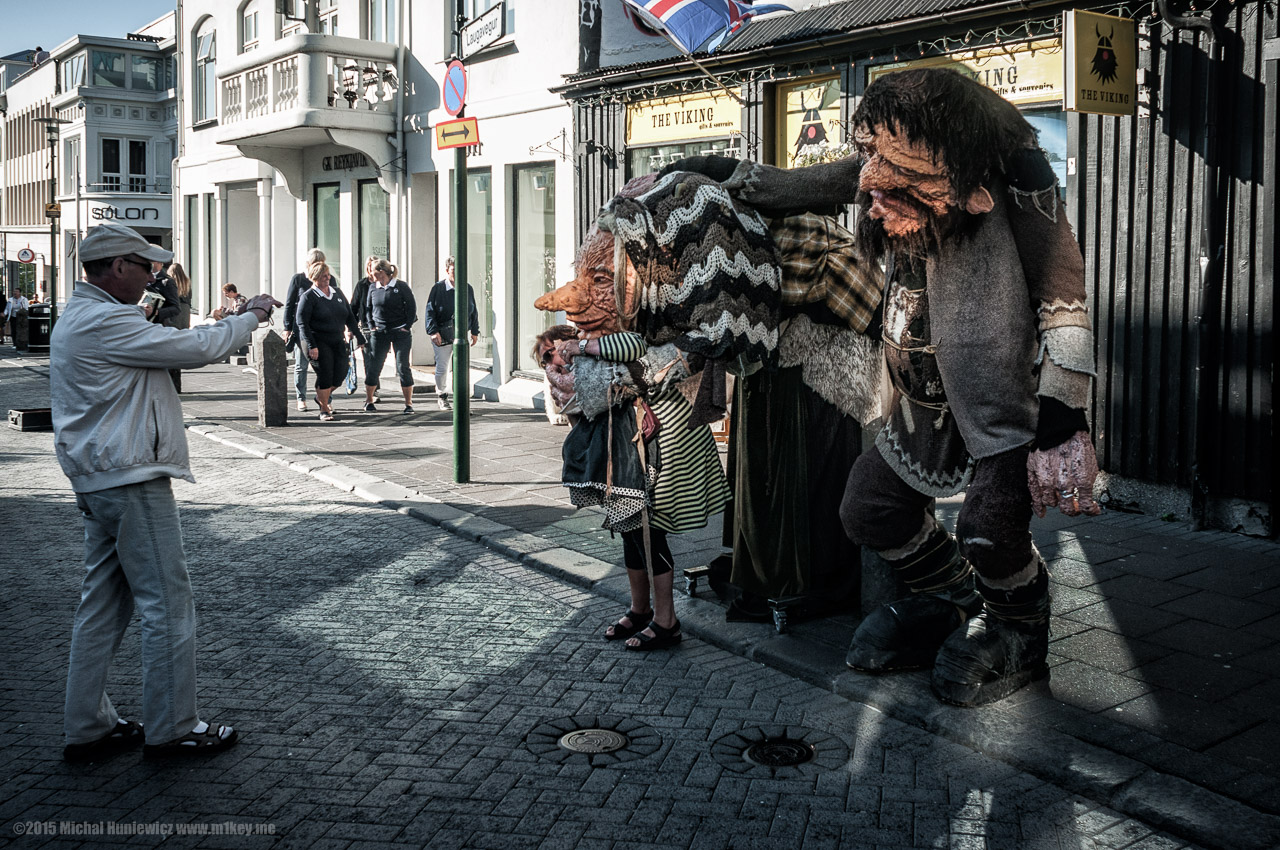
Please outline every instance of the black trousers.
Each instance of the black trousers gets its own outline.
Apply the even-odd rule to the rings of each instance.
[[[310,362],[316,374],[315,390],[333,389],[342,383],[348,373],[349,351],[346,343],[340,336],[335,338],[311,340],[318,352],[318,358]]]
[[[1026,568],[1034,553],[1029,527],[1032,514],[1027,474],[1028,448],[1022,447],[978,461],[955,527],[960,553],[970,561],[982,579],[1004,580]],[[860,454],[851,471],[840,508],[840,518],[850,539],[878,552],[903,547],[920,531],[925,516],[933,513],[931,498],[910,487],[892,470],[877,448]]]

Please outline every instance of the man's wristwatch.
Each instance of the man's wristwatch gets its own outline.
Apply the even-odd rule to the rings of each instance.
[[[584,339],[580,339],[578,342],[578,353],[584,355],[587,353],[587,344],[588,340]]]

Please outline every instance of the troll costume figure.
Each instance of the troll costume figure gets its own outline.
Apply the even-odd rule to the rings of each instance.
[[[1035,131],[1012,105],[984,86],[948,69],[917,69],[889,74],[869,86],[851,121],[858,154],[844,161],[787,171],[748,162],[685,160],[673,166],[714,176],[738,199],[763,211],[828,210],[853,201],[858,209],[856,236],[862,259],[883,265],[882,333],[891,394],[874,451],[862,453],[852,469],[839,514],[849,537],[885,557],[912,595],[872,612],[858,628],[847,656],[849,667],[874,674],[933,667],[932,688],[944,702],[967,706],[992,702],[1048,674],[1049,575],[1028,531],[1031,515],[1055,506],[1070,516],[1100,513],[1092,495],[1097,466],[1085,415],[1095,368],[1081,253],[1072,235],[1052,170],[1037,145]],[[931,499],[967,491],[953,536],[935,519]]]

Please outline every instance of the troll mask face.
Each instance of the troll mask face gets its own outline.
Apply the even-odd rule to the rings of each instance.
[[[993,205],[992,198],[985,188],[980,187],[964,199],[957,198],[950,175],[938,156],[921,141],[910,139],[896,127],[891,130],[881,123],[872,128],[858,127],[853,135],[866,160],[861,173],[859,189],[871,199],[865,214],[880,222],[890,240],[918,241],[934,225],[944,222],[954,209],[962,209],[973,214],[989,212]]]
[[[613,269],[614,240],[611,233],[593,227],[584,241],[575,264],[577,271],[576,277],[564,285],[539,297],[535,302],[535,308],[548,311],[563,311],[568,319],[582,331],[584,336],[593,337],[619,331]]]

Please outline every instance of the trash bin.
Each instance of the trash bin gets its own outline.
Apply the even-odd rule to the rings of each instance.
[[[51,307],[50,303],[37,303],[30,305],[28,312],[28,344],[29,350],[36,352],[48,351],[50,346],[51,322],[50,317]]]

